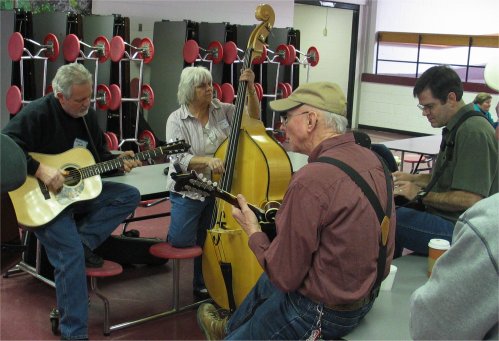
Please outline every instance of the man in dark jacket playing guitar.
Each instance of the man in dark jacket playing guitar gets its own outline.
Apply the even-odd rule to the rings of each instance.
[[[30,208],[28,212],[43,211],[44,207],[59,207],[55,214],[51,209],[27,220],[34,233],[44,246],[49,260],[54,268],[57,302],[60,314],[61,339],[88,339],[88,297],[85,267],[102,267],[103,259],[91,252],[104,241],[121,222],[135,210],[140,199],[139,191],[135,188],[124,184],[109,182],[102,183],[97,173],[85,180],[78,169],[83,159],[80,155],[92,154],[97,162],[107,161],[116,158],[109,151],[106,145],[103,132],[99,127],[96,112],[91,106],[93,84],[92,75],[82,64],[72,63],[59,68],[52,82],[54,92],[30,103],[9,121],[3,132],[14,140],[26,153],[28,179],[36,185],[31,194],[22,196],[27,201],[22,206]],[[126,151],[116,163],[126,172],[141,164],[132,151]],[[11,195],[19,222],[23,225],[24,215],[15,205],[15,190]],[[77,153],[71,158],[72,150]],[[38,196],[41,203],[35,202]]]

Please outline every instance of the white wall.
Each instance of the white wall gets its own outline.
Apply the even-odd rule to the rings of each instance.
[[[310,46],[315,46],[319,52],[319,63],[314,67],[310,67],[309,71],[306,67],[300,67],[300,82],[303,83],[307,82],[307,69],[309,72],[308,82],[327,81],[338,83],[346,94],[348,85],[348,79],[351,38],[351,29],[353,12],[349,10],[336,9],[324,7],[304,5],[296,4],[294,14],[294,28],[300,31],[300,35],[301,39],[300,43],[302,52],[306,53]]]
[[[366,6],[371,8],[364,33],[366,52],[366,58],[363,72],[373,73],[376,31],[388,31],[426,33],[459,34],[469,35],[480,34],[497,34],[499,30],[497,15],[499,11],[499,1],[493,0],[476,0],[472,1],[464,0],[371,0]],[[433,129],[425,119],[421,117],[421,112],[416,107],[417,101],[412,94],[412,87],[367,83],[362,83],[357,94],[358,112],[358,124],[422,133],[439,133],[440,129]],[[471,102],[477,93],[465,92],[463,97],[466,102]],[[499,95],[493,95],[491,113],[495,118],[494,109],[496,104],[499,99]]]
[[[414,132],[425,134],[441,134],[441,128],[432,128],[428,121],[422,114],[421,110],[417,108],[418,101],[412,94],[413,88],[408,86],[390,85],[366,82],[361,83],[361,99],[359,113],[359,123],[365,125],[391,129]],[[477,93],[465,92],[463,98],[467,104],[473,101]],[[493,118],[497,117],[494,113],[495,105],[499,100],[499,95],[492,95],[492,101],[493,105],[490,111]]]
[[[386,0],[377,0],[377,11],[376,30],[381,31],[414,32],[421,33],[460,34],[466,35],[473,34],[491,34],[498,33],[498,28],[499,1],[492,0]]]

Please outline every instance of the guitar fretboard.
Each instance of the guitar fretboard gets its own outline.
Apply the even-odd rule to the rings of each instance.
[[[149,150],[138,153],[136,153],[134,157],[129,157],[117,158],[107,161],[103,162],[93,165],[81,168],[78,170],[81,175],[82,180],[83,179],[91,177],[117,169],[123,167],[125,160],[138,160],[143,161],[148,159],[157,157],[163,155],[167,155],[180,153],[185,152],[186,148],[172,149],[166,149],[167,145],[166,147],[160,147],[153,150]]]

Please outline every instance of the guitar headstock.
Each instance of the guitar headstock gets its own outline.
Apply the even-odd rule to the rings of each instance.
[[[176,154],[186,152],[189,150],[190,146],[189,144],[184,141],[186,140],[179,140],[172,142],[168,143],[164,146],[159,147],[160,150],[161,148],[162,153],[167,154],[165,155]]]
[[[251,61],[252,60],[261,56],[262,56],[264,47],[268,36],[273,27],[275,19],[275,14],[273,9],[270,5],[266,4],[260,4],[256,9],[255,14],[255,18],[260,21],[263,21],[252,32],[248,41],[247,47],[252,49]]]
[[[202,197],[216,196],[217,192],[220,191],[217,186],[217,183],[210,180],[205,179],[200,175],[198,175],[194,170],[189,173],[172,173],[171,176],[175,183],[174,187],[175,191],[180,192],[185,191],[198,194]]]

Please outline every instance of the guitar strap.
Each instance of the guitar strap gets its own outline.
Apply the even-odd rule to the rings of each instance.
[[[447,140],[444,134],[440,147],[440,152],[445,152],[445,158],[444,162],[440,168],[432,178],[428,185],[424,189],[426,193],[428,193],[443,173],[443,171],[451,160],[453,159],[455,142],[455,138],[458,130],[462,123],[468,119],[474,116],[480,116],[486,118],[482,113],[475,111],[470,111],[461,116],[452,130],[446,133],[450,135]],[[444,130],[448,128],[444,128]]]
[[[383,210],[381,204],[374,191],[364,179],[360,175],[360,174],[351,167],[342,161],[328,157],[320,157],[316,162],[329,163],[339,168],[344,172],[359,186],[366,196],[377,215],[381,228],[381,237],[379,241],[379,250],[377,262],[377,276],[371,293],[377,296],[382,279],[385,271],[387,252],[387,243],[390,225],[390,220],[392,208],[393,185],[391,173],[387,168],[384,162],[379,158],[384,171],[387,189],[387,205],[386,210]]]
[[[472,110],[461,116],[454,126],[450,131],[445,127],[442,132],[442,140],[440,146],[439,153],[445,153],[445,157],[444,161],[441,166],[435,173],[431,178],[429,183],[423,189],[426,194],[429,193],[443,173],[445,169],[453,158],[454,152],[455,140],[457,132],[460,126],[469,118],[476,116],[480,116],[486,119],[486,117],[480,112]],[[401,205],[399,206],[404,207],[416,204],[416,209],[424,211],[426,206],[417,204],[418,200],[417,196]],[[448,133],[449,137],[445,138]]]
[[[99,154],[97,150],[94,142],[89,129],[86,121],[84,116],[83,115],[82,119],[84,123],[88,137],[89,137],[89,141],[93,150],[94,150],[97,161],[97,163],[99,163],[101,162]]]

